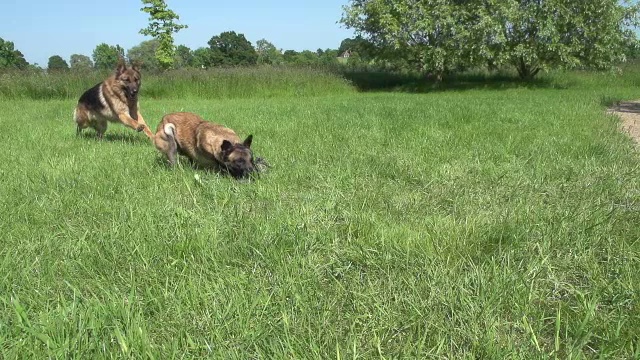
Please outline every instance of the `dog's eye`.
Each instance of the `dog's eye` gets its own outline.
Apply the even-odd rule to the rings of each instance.
[[[127,81],[129,81],[129,78],[127,77],[122,77],[121,79],[126,82]]]

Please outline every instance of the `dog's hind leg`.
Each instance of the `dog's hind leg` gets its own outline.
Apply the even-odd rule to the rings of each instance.
[[[172,137],[171,136],[169,143],[168,142],[169,148],[167,154],[169,162],[171,165],[175,165],[176,161],[177,153],[177,145],[174,138]]]
[[[106,119],[97,119],[93,122],[92,126],[96,131],[96,132],[98,139],[102,140],[103,136],[107,129],[108,123]]]

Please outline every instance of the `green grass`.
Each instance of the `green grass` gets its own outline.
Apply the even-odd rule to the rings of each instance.
[[[4,146],[4,161],[0,169],[0,358],[239,358],[409,358],[494,359],[593,358],[626,359],[639,357],[640,193],[638,158],[631,141],[617,131],[617,119],[604,115],[604,102],[637,97],[633,79],[573,73],[548,75],[553,86],[476,86],[417,94],[399,93],[314,92],[315,96],[239,97],[219,101],[175,94],[163,99],[141,98],[141,110],[154,130],[162,115],[171,111],[192,111],[236,129],[242,138],[252,132],[254,151],[273,165],[269,172],[254,182],[241,182],[193,169],[183,160],[177,169],[168,169],[145,136],[112,123],[102,143],[88,136],[76,138],[71,116],[75,98],[40,101],[0,99],[0,141]]]

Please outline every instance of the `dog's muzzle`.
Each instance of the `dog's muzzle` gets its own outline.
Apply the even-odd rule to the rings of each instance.
[[[138,89],[133,89],[125,88],[125,92],[128,98],[132,100],[136,99],[138,94]]]

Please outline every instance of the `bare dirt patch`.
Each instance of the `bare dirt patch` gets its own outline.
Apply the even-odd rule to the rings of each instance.
[[[635,141],[636,145],[640,145],[640,99],[635,101],[620,101],[608,109],[607,113],[619,116],[621,120],[620,126],[620,130],[627,134]]]

